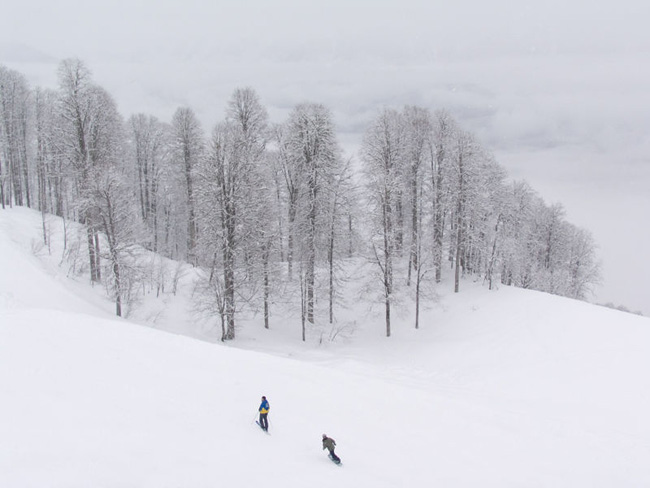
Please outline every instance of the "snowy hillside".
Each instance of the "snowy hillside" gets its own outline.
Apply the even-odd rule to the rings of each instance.
[[[464,283],[464,291],[457,295],[441,293],[440,301],[424,312],[420,330],[413,330],[410,316],[398,318],[392,338],[383,338],[381,321],[361,305],[346,312],[358,326],[354,334],[337,342],[298,342],[295,317],[274,321],[278,326],[269,330],[247,324],[237,341],[225,345],[167,333],[112,317],[110,303],[81,279],[66,278],[55,257],[39,247],[40,216],[25,209],[0,210],[0,487],[213,487],[217,486],[316,487],[650,487],[650,319],[540,293],[504,287],[491,293],[478,284]],[[269,437],[253,423],[261,394],[271,401]],[[322,432],[335,438],[344,467],[331,464],[319,445]],[[153,325],[170,330],[182,314],[182,306],[167,306],[167,320]],[[154,304],[142,303],[142,317],[155,312]]]

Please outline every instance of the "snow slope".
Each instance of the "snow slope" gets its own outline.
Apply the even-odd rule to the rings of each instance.
[[[322,344],[287,340],[288,331],[246,328],[235,343],[221,345],[163,332],[112,317],[111,304],[101,299],[101,291],[61,275],[45,250],[38,251],[39,215],[24,209],[0,210],[0,487],[213,487],[217,486],[318,487],[650,487],[650,319],[544,294],[505,287],[492,292],[468,282],[463,293],[442,295],[439,303],[425,311],[420,330],[413,330],[407,313],[396,321],[393,338],[382,338],[381,320],[363,308],[348,311],[360,328],[349,340]],[[270,436],[265,436],[253,423],[261,394],[271,401]],[[336,439],[344,468],[333,466],[319,447],[323,431]]]

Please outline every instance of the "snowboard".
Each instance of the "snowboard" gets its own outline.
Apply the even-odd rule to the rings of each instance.
[[[263,431],[268,435],[269,435],[271,434],[267,431],[269,430],[264,430],[264,429],[257,419],[255,422],[262,430]]]
[[[332,454],[328,454],[328,458],[335,464],[338,466],[342,466],[342,463],[340,459],[338,461],[334,459],[331,455]]]

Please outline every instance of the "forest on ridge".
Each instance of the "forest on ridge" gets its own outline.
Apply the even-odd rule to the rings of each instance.
[[[74,271],[105,287],[114,303],[116,315],[125,316],[143,292],[174,293],[175,271],[163,258],[192,265],[198,272],[196,292],[205,311],[219,321],[222,340],[235,340],[237,315],[251,309],[261,314],[264,327],[271,327],[271,308],[283,296],[293,296],[302,320],[302,338],[310,324],[335,322],[340,281],[349,262],[364,260],[373,270],[365,300],[381,303],[385,311],[385,333],[391,335],[391,311],[397,297],[410,297],[418,326],[419,306],[436,286],[452,286],[461,293],[463,277],[472,277],[491,289],[501,283],[584,300],[601,277],[592,234],[566,221],[561,204],[548,205],[525,181],[512,181],[491,154],[445,110],[414,106],[378,109],[373,122],[366,128],[358,155],[344,156],[330,109],[318,103],[297,103],[285,121],[272,123],[257,93],[250,86],[234,90],[222,118],[207,134],[191,107],[179,107],[169,122],[141,112],[124,119],[110,93],[94,82],[89,68],[80,60],[70,58],[59,63],[57,90],[31,88],[23,74],[0,65],[0,199],[3,209],[25,205],[43,214],[43,244],[49,244],[48,215],[80,225],[84,232],[65,234],[66,260],[74,263]],[[154,253],[162,259],[142,259],[144,251]]]

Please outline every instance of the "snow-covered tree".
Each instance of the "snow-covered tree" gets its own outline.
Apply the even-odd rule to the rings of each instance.
[[[263,238],[258,246],[250,237],[258,232],[260,221],[256,219],[259,201],[259,190],[257,185],[260,181],[256,174],[264,160],[267,116],[253,89],[236,89],[229,103],[225,122],[217,125],[213,132],[206,156],[196,170],[200,200],[201,223],[208,231],[203,242],[212,257],[210,279],[221,279],[223,294],[222,341],[235,339],[235,317],[238,282],[237,276],[245,266],[246,257],[263,251],[267,244]]]
[[[400,175],[402,168],[404,145],[404,127],[400,113],[386,108],[379,115],[364,136],[361,153],[367,185],[367,195],[370,211],[372,230],[371,244],[374,261],[380,271],[385,309],[386,336],[391,336],[391,307],[394,290],[394,262],[397,256],[397,240],[399,239],[397,225],[400,194]]]
[[[432,154],[430,149],[432,134],[432,125],[431,116],[428,110],[413,106],[406,106],[403,111],[404,134],[405,138],[404,147],[404,179],[406,199],[409,208],[408,213],[408,223],[410,228],[408,257],[407,285],[410,286],[412,271],[417,269],[420,258],[420,247],[422,228],[421,224],[423,187],[425,183],[425,171],[430,164]]]
[[[92,83],[90,71],[81,60],[68,59],[61,62],[59,69],[59,93],[58,110],[59,120],[57,138],[67,161],[68,170],[74,181],[75,189],[74,206],[87,230],[87,240],[91,280],[96,283],[101,280],[100,251],[100,241],[97,232],[97,221],[91,189],[95,169],[102,161],[102,155],[106,149],[102,145],[103,141],[101,129],[103,125],[104,109],[103,103],[107,101],[106,93]]]
[[[196,211],[196,204],[194,192],[193,170],[202,156],[204,143],[202,128],[193,110],[188,107],[180,107],[175,111],[172,120],[173,155],[175,165],[184,186],[184,209],[180,204],[175,208],[181,212],[181,219],[187,223],[187,231],[186,258],[193,264],[197,264],[196,249],[197,234]]]
[[[431,195],[432,217],[432,255],[436,282],[440,283],[442,270],[443,244],[447,219],[449,212],[450,196],[448,188],[448,182],[451,178],[453,152],[452,147],[455,134],[458,130],[456,123],[446,111],[437,111],[434,116],[432,139],[430,145],[430,151],[432,155],[429,160],[431,166],[429,174],[431,179],[430,191]]]
[[[317,254],[317,239],[327,227],[321,218],[324,212],[324,203],[327,199],[324,189],[332,185],[334,175],[340,162],[340,152],[330,111],[322,105],[309,103],[296,106],[291,113],[287,124],[286,145],[287,156],[291,171],[295,171],[299,190],[300,207],[295,210],[301,214],[295,218],[300,222],[292,230],[294,234],[293,240],[300,245],[300,259],[305,264],[301,268],[305,274],[304,282],[306,306],[305,310],[307,322],[314,324],[315,277]]]
[[[148,235],[143,244],[154,251],[165,251],[167,246],[165,241],[161,249],[160,240],[166,241],[163,230],[165,219],[165,209],[163,204],[165,177],[169,172],[170,146],[170,129],[155,117],[142,114],[137,114],[130,118],[127,125],[130,143],[130,157],[133,162],[133,181],[137,183],[137,192],[139,204],[139,211]]]
[[[31,178],[29,161],[29,123],[31,107],[30,91],[25,77],[20,73],[0,65],[0,198],[3,206],[7,204],[13,204],[31,207]]]

